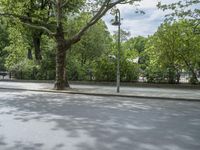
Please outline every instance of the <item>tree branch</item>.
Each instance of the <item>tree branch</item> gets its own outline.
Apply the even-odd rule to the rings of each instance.
[[[61,7],[62,8],[66,6],[68,2],[68,0],[62,4]]]
[[[120,2],[120,4],[125,4],[132,3],[134,1],[130,0],[128,1]],[[139,2],[142,0],[135,0],[134,2],[138,1]]]
[[[54,33],[47,28],[43,26],[36,25],[28,23],[23,22],[21,23],[31,28],[42,30],[46,31],[47,33],[51,35],[55,35],[55,33]]]
[[[110,4],[111,0],[105,0],[105,2],[104,2],[99,10],[91,19],[77,34],[70,39],[70,42],[71,40],[72,44],[77,43],[88,29],[97,22],[105,15],[107,11],[116,5],[124,1],[125,0],[118,0],[112,3],[111,2]],[[137,1],[139,0],[135,0]]]
[[[53,0],[49,0],[49,2],[55,6],[56,4],[57,3]]]
[[[54,33],[47,28],[48,27],[38,25],[33,23],[30,23],[31,18],[27,16],[17,15],[18,14],[4,13],[0,13],[0,16],[11,17],[18,18],[21,22],[23,24],[27,26],[32,28],[39,29],[46,31],[48,34],[52,35],[56,34]],[[40,21],[39,23],[41,23]]]
[[[17,18],[21,20],[29,20],[31,18],[29,17],[20,15],[8,13],[0,13],[0,16],[11,17]]]

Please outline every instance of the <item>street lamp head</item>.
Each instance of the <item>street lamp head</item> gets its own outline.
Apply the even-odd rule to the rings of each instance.
[[[115,26],[121,25],[118,15],[116,14],[114,22],[111,24]]]

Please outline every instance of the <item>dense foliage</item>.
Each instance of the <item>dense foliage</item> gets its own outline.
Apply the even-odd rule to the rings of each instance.
[[[200,70],[200,35],[193,31],[200,31],[199,22],[191,15],[191,11],[183,12],[181,8],[187,7],[200,2],[191,0],[191,3],[176,3],[169,5],[158,5],[164,10],[171,9],[177,12],[170,15],[174,17],[176,16],[181,18],[177,20],[166,21],[162,23],[154,35],[147,37],[140,36],[131,38],[129,32],[121,30],[121,45],[122,49],[121,54],[120,66],[121,81],[130,82],[136,81],[142,77],[144,81],[157,83],[161,82],[174,84],[180,82],[181,76],[186,75],[190,83],[197,84]],[[56,75],[56,48],[58,44],[55,38],[53,38],[41,28],[39,29],[31,28],[25,24],[30,22],[39,25],[45,22],[50,23],[45,27],[55,32],[54,26],[56,22],[51,8],[52,4],[42,1],[38,2],[37,0],[29,1],[18,1],[14,7],[8,0],[5,0],[0,3],[4,6],[3,10],[11,13],[29,16],[22,18],[14,16],[0,20],[0,71],[6,70],[12,72],[13,77],[20,79],[54,80]],[[100,19],[82,35],[77,44],[71,45],[66,53],[66,57],[64,65],[65,75],[70,80],[114,81],[116,80],[117,52],[116,34],[111,35],[103,21]],[[69,6],[62,6],[66,8],[64,14],[68,16],[67,20],[62,22],[64,30],[64,38],[68,39],[80,31],[85,24],[95,15],[89,11],[85,11],[89,8],[84,5],[84,0],[72,1]],[[90,9],[101,5],[100,1],[93,6],[92,4]],[[199,11],[195,8],[193,11],[198,18]],[[15,17],[15,21],[11,20]]]

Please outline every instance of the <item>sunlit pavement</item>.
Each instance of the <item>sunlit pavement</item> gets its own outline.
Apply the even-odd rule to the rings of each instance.
[[[152,100],[145,99],[125,98],[75,95],[35,92],[19,90],[4,90],[0,89],[0,150],[200,150],[200,103],[196,102]]]

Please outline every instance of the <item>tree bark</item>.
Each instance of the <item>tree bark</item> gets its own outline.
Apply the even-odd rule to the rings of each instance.
[[[197,75],[193,69],[191,69],[192,77],[190,79],[190,83],[193,84],[197,84],[198,82],[198,80]]]
[[[180,76],[181,76],[179,71],[177,71],[176,74],[176,84],[179,84],[180,82]]]
[[[70,87],[67,79],[65,67],[66,53],[66,51],[70,48],[71,44],[65,40],[62,25],[61,25],[57,28],[57,32],[55,36],[56,41],[57,45],[56,50],[56,79],[54,87],[57,90],[65,90],[63,89],[68,88]]]
[[[35,52],[35,59],[40,61],[41,59],[42,61],[41,50],[41,40],[42,32],[37,32],[37,30],[34,34],[33,32],[33,41]]]
[[[175,69],[173,65],[171,65],[169,66],[168,79],[168,83],[171,84],[175,84]]]
[[[193,84],[197,84],[198,82],[197,74],[195,72],[193,67],[191,67],[191,66],[184,58],[184,61],[186,65],[187,66],[189,71],[192,73],[192,77],[190,79],[190,83]]]
[[[28,51],[28,55],[27,53],[28,59],[32,60],[33,59],[32,56],[32,51],[29,47]]]

